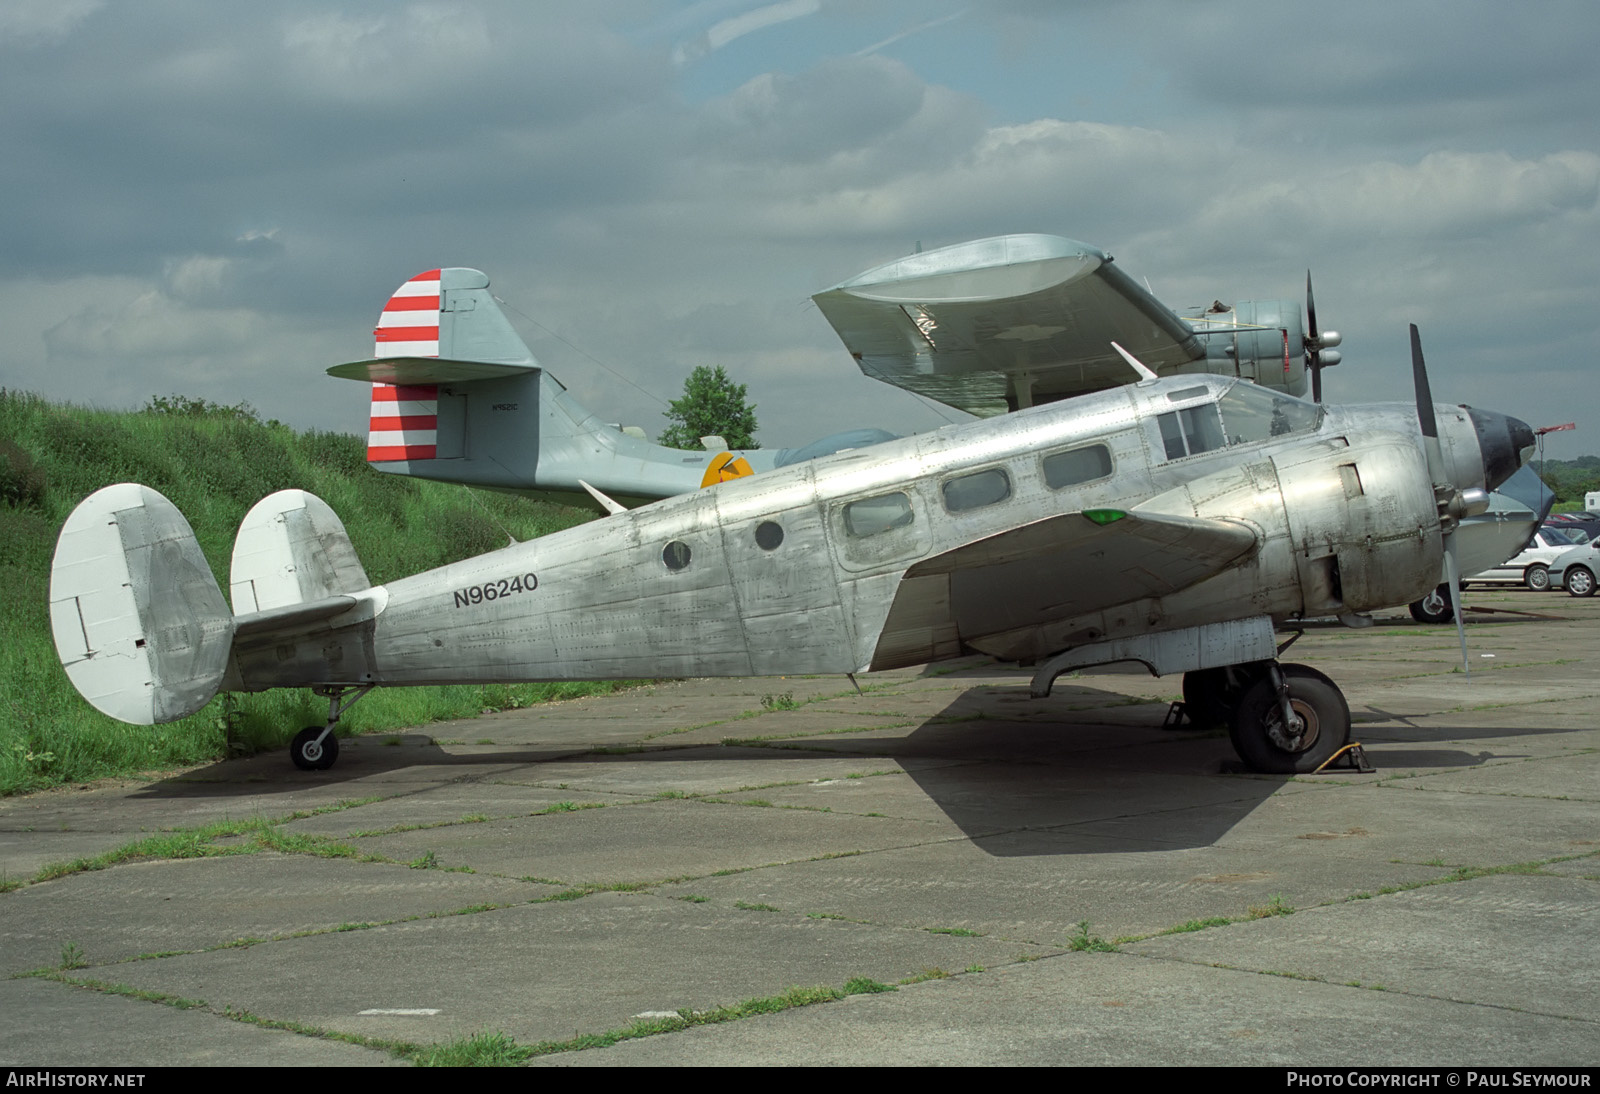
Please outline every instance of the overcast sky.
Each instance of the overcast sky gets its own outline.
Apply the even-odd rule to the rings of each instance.
[[[102,406],[133,407],[170,392],[254,406],[299,428],[365,430],[366,386],[325,377],[326,366],[371,355],[371,331],[384,300],[408,276],[443,264],[482,268],[540,361],[603,416],[656,433],[691,367],[720,364],[751,390],[765,445],[796,445],[843,428],[929,429],[960,415],[861,377],[809,296],[910,250],[1014,231],[1060,234],[1104,248],[1170,306],[1299,295],[1312,268],[1321,324],[1345,333],[1344,363],[1324,377],[1331,400],[1409,399],[1407,321],[1421,325],[1436,397],[1580,428],[1551,438],[1553,458],[1600,451],[1594,358],[1600,298],[1600,6],[1590,2],[1195,0],[892,0],[452,2],[5,0],[0,9],[0,385]]]

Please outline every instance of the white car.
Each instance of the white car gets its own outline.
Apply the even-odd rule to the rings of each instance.
[[[1550,588],[1564,588],[1572,597],[1588,597],[1594,595],[1596,588],[1596,576],[1600,571],[1600,548],[1593,543],[1568,550],[1556,558],[1549,566]]]
[[[1462,581],[1462,587],[1472,584],[1505,583],[1523,584],[1531,589],[1543,591],[1551,588],[1550,566],[1558,557],[1571,550],[1582,542],[1566,530],[1547,524],[1535,531],[1534,542],[1514,557],[1501,565],[1470,576]]]

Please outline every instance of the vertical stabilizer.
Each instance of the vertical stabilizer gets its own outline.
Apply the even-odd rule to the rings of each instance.
[[[385,304],[375,329],[374,359],[425,358],[506,366],[498,372],[503,375],[535,367],[533,356],[488,292],[489,278],[480,271],[468,268],[443,268],[421,272],[403,283]],[[367,457],[370,462],[429,460],[461,456],[464,425],[459,419],[462,408],[446,399],[443,407],[438,382],[373,384]]]
[[[309,492],[290,488],[265,497],[252,508],[241,523],[232,554],[230,588],[235,613],[240,616],[319,601],[332,596],[354,594],[368,589],[371,585],[340,519],[324,501]]]
[[[51,565],[50,622],[58,655],[76,689],[97,709],[124,722],[146,725],[171,721],[198,712],[215,695],[226,673],[234,635],[233,618],[189,524],[168,499],[148,487],[127,483],[102,488],[81,502],[64,524]]]
[[[718,447],[688,453],[650,443],[639,429],[624,430],[583,406],[555,377],[541,369],[488,290],[489,277],[474,268],[444,268],[422,272],[405,282],[386,302],[375,331],[374,358],[328,368],[331,376],[373,384],[366,459],[379,471],[542,496],[567,503],[600,507],[584,484],[627,506],[686,492],[770,469],[787,453],[780,450],[721,451]]]

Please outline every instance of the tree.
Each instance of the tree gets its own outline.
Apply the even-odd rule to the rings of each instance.
[[[684,397],[670,403],[665,415],[671,424],[660,434],[659,443],[668,447],[687,450],[701,450],[700,437],[715,435],[723,437],[732,450],[754,448],[756,444],[754,435],[758,427],[754,406],[746,402],[746,385],[732,383],[721,365],[714,368],[695,367],[685,382]]]

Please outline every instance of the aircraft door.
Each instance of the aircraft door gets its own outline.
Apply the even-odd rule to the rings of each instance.
[[[715,488],[725,559],[746,642],[752,674],[763,675],[799,672],[846,672],[854,669],[839,593],[839,583],[828,552],[822,514],[815,501],[813,478],[808,471],[800,482],[791,481],[775,490],[760,476]]]

